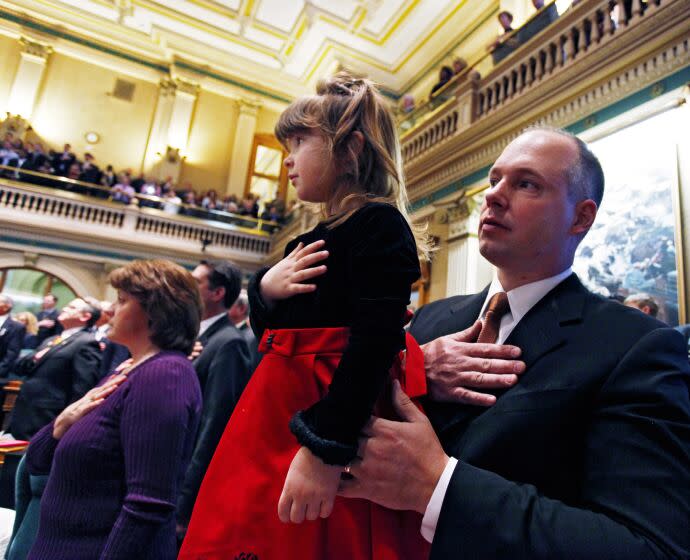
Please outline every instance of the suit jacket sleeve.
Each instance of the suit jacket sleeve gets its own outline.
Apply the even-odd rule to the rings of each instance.
[[[223,346],[217,349],[210,364],[203,394],[203,406],[199,429],[190,464],[187,470],[178,501],[178,518],[183,522],[188,522],[203,478],[228,421],[251,375],[250,356],[246,342],[239,332],[237,337],[227,341]]]
[[[629,350],[601,386],[592,411],[583,421],[588,423],[583,449],[581,492],[575,503],[568,504],[543,496],[534,485],[518,483],[463,462],[457,465],[446,494],[433,544],[432,558],[580,559],[605,558],[609,559],[688,558],[690,554],[690,411],[688,396],[690,381],[680,336],[669,336],[669,329],[656,329],[647,334]]]
[[[0,377],[5,377],[11,373],[21,351],[26,330],[23,325],[13,325],[10,333],[9,328],[6,334],[9,338],[6,352],[0,363]]]
[[[78,341],[79,347],[76,351],[73,360],[73,372],[71,394],[70,402],[74,402],[80,398],[97,384],[100,374],[101,352],[98,342],[91,336],[89,341]]]

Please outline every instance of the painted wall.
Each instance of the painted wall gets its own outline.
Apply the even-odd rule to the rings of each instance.
[[[13,81],[20,61],[20,45],[19,41],[5,36],[0,35],[0,111],[2,111],[2,118],[4,118],[8,100]]]
[[[221,193],[225,191],[233,146],[238,112],[237,106],[231,99],[203,90],[198,95],[187,148],[187,156],[182,166],[179,184],[189,182],[198,191],[217,190]]]
[[[90,151],[102,167],[110,163],[117,169],[131,168],[136,172],[140,169],[158,94],[158,85],[128,76],[121,76],[114,71],[54,52],[50,57],[37,101],[32,124],[37,133],[53,148],[61,147],[64,142],[69,142],[79,157],[86,151]],[[110,94],[118,76],[136,84],[133,100],[128,102],[114,98]],[[100,142],[93,146],[87,145],[84,135],[89,131],[96,131],[101,137]]]

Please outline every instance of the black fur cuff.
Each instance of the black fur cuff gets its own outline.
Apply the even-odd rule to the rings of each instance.
[[[296,437],[301,446],[306,447],[327,464],[344,466],[350,463],[357,455],[357,446],[344,444],[333,440],[324,439],[315,434],[308,425],[303,417],[304,411],[299,411],[292,418],[289,425],[291,431]]]

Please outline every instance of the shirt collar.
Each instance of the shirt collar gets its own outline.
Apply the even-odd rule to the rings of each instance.
[[[62,341],[66,340],[74,334],[82,330],[83,330],[84,327],[78,326],[80,327],[75,327],[68,329],[65,330],[59,335]]]
[[[4,315],[0,315],[0,327],[2,327],[6,321],[10,316],[10,314],[8,313]]]
[[[200,327],[199,331],[198,336],[201,336],[211,325],[228,313],[224,311],[212,317],[205,319],[200,322]]]
[[[549,292],[574,272],[570,267],[557,275],[520,286],[507,292],[508,299],[510,306],[510,313],[513,319],[512,323],[516,325],[525,314],[540,300]],[[495,294],[504,290],[497,277],[494,277],[491,284],[479,317],[483,317],[486,308],[491,297]]]

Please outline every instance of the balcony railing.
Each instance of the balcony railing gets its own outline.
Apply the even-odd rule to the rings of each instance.
[[[54,188],[27,184],[4,178],[0,180],[0,219],[4,226],[58,239],[63,235],[77,236],[83,242],[97,245],[106,244],[138,247],[139,252],[156,250],[191,258],[196,257],[208,247],[214,257],[234,258],[240,261],[257,265],[264,261],[272,247],[271,234],[261,229],[167,213],[157,209],[134,204],[124,205],[100,198]]]
[[[281,224],[274,221],[262,220],[249,216],[217,210],[206,209],[202,207],[187,204],[156,196],[136,193],[132,198],[132,204],[147,208],[161,210],[170,215],[179,215],[200,220],[232,225],[251,230],[273,233],[281,229]],[[28,183],[34,185],[82,195],[93,199],[112,201],[112,194],[109,188],[60,176],[46,174],[33,171],[0,165],[0,175],[13,180]]]
[[[488,75],[482,78],[476,72],[455,88],[452,97],[426,115],[418,115],[414,126],[402,134],[402,149],[407,173],[420,157],[437,149],[482,121],[495,117],[497,123],[504,118],[503,125],[515,119],[513,105],[516,100],[530,98],[539,106],[552,101],[554,84],[569,88],[571,96],[576,92],[582,77],[615,65],[621,54],[629,49],[646,49],[648,45],[625,41],[624,37],[637,28],[653,34],[656,21],[663,20],[665,27],[685,25],[687,35],[688,0],[583,0],[498,63]],[[677,47],[669,47],[668,51],[660,52],[661,61],[677,56]],[[672,21],[670,15],[658,17],[662,12],[685,14],[685,21]],[[606,47],[613,42],[621,48],[619,53],[615,47]],[[574,78],[563,86],[560,82],[569,78]],[[414,178],[412,173],[410,185],[414,190]],[[544,96],[539,100],[538,93]]]

